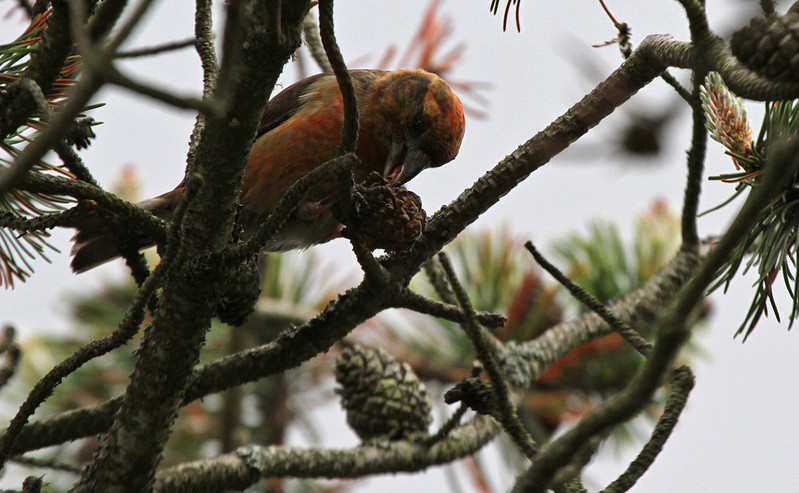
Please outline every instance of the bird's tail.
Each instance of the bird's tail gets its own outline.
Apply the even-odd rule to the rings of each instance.
[[[112,219],[95,210],[72,220],[67,226],[77,228],[73,240],[71,268],[76,273],[81,273],[122,256],[120,248],[123,244],[126,250],[136,251],[155,245],[154,240],[141,233],[134,232],[125,235],[124,225],[111,225]],[[178,189],[161,196],[138,203],[138,206],[151,212],[162,219],[169,219],[182,189]],[[117,234],[112,233],[112,228]]]
[[[74,220],[72,225],[77,230],[72,239],[73,240],[71,268],[76,273],[81,273],[122,256],[118,243],[109,228],[109,220],[96,212],[92,212]],[[124,240],[133,248],[142,249],[153,245],[153,241],[142,235],[133,238]]]

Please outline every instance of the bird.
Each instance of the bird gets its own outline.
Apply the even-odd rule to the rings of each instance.
[[[465,128],[464,112],[460,100],[445,81],[435,74],[419,69],[383,70],[360,69],[349,71],[357,97],[359,114],[359,135],[355,152],[360,161],[352,171],[357,184],[376,171],[393,185],[403,185],[425,169],[439,167],[453,160],[459,151]],[[305,78],[287,87],[269,101],[263,114],[249,157],[239,198],[240,208],[239,219],[244,238],[256,231],[293,183],[336,155],[344,119],[342,96],[333,73],[322,73]],[[306,248],[341,236],[342,226],[331,211],[337,200],[335,183],[329,182],[318,185],[310,190],[284,225],[264,246],[262,251],[277,252]],[[104,216],[94,211],[69,225],[77,229],[73,239],[71,268],[74,272],[81,273],[121,256]],[[169,220],[184,191],[182,184],[171,191],[136,204],[161,219]],[[139,250],[154,245],[154,240],[136,232],[128,240]]]

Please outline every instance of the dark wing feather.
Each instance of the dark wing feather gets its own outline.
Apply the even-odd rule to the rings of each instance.
[[[331,74],[321,73],[306,78],[291,85],[272,98],[268,103],[263,115],[256,136],[260,136],[279,126],[296,113],[303,104],[301,96],[307,91],[310,85],[326,76],[330,76]]]
[[[257,138],[266,133],[279,126],[286,121],[295,113],[299,110],[303,103],[301,96],[308,90],[309,86],[323,77],[332,74],[321,73],[306,78],[291,85],[269,100],[266,108],[262,116],[256,135]],[[175,188],[175,190],[184,187],[185,183],[185,178]]]
[[[312,84],[325,77],[335,77],[330,73],[321,73],[306,78],[291,85],[282,91],[270,100],[263,115],[256,136],[261,136],[282,124],[298,111],[304,102],[302,97]],[[354,81],[363,85],[368,85],[375,79],[388,72],[380,70],[371,70],[358,69],[349,71]]]

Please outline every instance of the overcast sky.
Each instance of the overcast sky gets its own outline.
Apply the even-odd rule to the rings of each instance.
[[[710,492],[789,491],[795,484],[794,458],[799,450],[799,429],[794,412],[799,402],[795,358],[799,351],[799,336],[770,318],[763,320],[745,344],[732,336],[749,308],[751,278],[736,282],[726,296],[712,295],[713,315],[708,327],[697,338],[708,355],[693,366],[698,379],[684,415],[658,460],[632,491],[663,492]],[[486,119],[469,118],[461,153],[454,163],[419,175],[410,187],[420,195],[429,214],[450,201],[478,177],[572,105],[621,62],[616,47],[590,48],[616,35],[597,1],[524,2],[521,7],[521,33],[502,31],[502,19],[489,15],[489,0],[445,2],[440,10],[453,18],[453,42],[467,42],[467,49],[453,79],[490,82]],[[657,161],[632,161],[602,144],[618,138],[618,131],[631,114],[662,110],[678,103],[667,85],[655,81],[573,147],[534,174],[476,222],[473,229],[507,225],[519,237],[533,240],[545,249],[552,240],[586,227],[592,219],[612,219],[629,239],[636,216],[660,197],[679,208],[684,181],[690,117],[687,111],[678,114],[671,128],[669,143]],[[125,166],[134,166],[142,178],[144,197],[163,193],[181,181],[193,115],[108,87],[95,97],[107,105],[90,114],[105,124],[95,129],[98,137],[83,157],[103,185],[113,184]],[[69,330],[68,301],[75,292],[86,293],[125,274],[120,261],[76,277],[68,269],[69,232],[56,232],[54,242],[64,253],[52,255],[53,264],[37,262],[34,278],[0,294],[0,323],[13,323],[21,332]],[[402,2],[402,16],[394,0],[350,0],[336,4],[336,31],[346,60],[359,60],[361,68],[374,65],[389,45],[404,47],[415,31],[427,2]],[[608,0],[615,17],[632,25],[634,44],[650,33],[670,33],[677,39],[688,40],[687,25],[677,1],[651,2]],[[137,47],[186,38],[192,35],[193,1],[158,2],[127,46]],[[198,95],[201,85],[196,54],[187,51],[124,64],[127,69],[181,92]],[[586,485],[595,489],[615,478],[639,450],[631,447],[620,452],[605,449],[586,473]],[[411,487],[429,490],[431,484],[444,484],[440,467],[425,475],[401,475],[379,483],[383,493],[406,491]],[[712,27],[725,33],[732,19],[747,19],[742,2],[708,1]],[[716,142],[710,143],[706,175],[731,171],[731,162]],[[705,182],[702,210],[725,200],[732,189],[718,182]],[[338,241],[322,248],[335,256],[340,269],[356,269],[346,242]],[[731,209],[700,220],[700,235],[717,234],[728,221]],[[23,28],[18,15],[0,20],[0,43],[13,39]],[[330,446],[355,445],[355,437],[344,429],[326,439]],[[497,474],[492,480],[498,492],[506,489],[513,478]],[[293,82],[297,71],[287,67],[283,81]],[[1,12],[13,2],[2,1]]]

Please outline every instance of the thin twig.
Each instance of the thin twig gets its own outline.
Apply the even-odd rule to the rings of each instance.
[[[60,471],[69,472],[75,474],[80,474],[83,468],[81,467],[63,462],[26,456],[16,456],[10,458],[9,461],[19,464],[39,468],[55,469]]]
[[[397,308],[406,308],[417,312],[460,323],[465,322],[465,316],[462,310],[458,308],[456,299],[455,305],[444,303],[425,297],[407,289],[401,292],[396,304]],[[488,312],[475,312],[475,316],[480,324],[487,327],[496,328],[502,327],[507,323],[507,318],[501,314]]]
[[[600,0],[600,4],[619,32],[617,39],[613,41],[600,45],[595,45],[595,47],[600,47],[618,41],[620,48],[620,52],[625,60],[631,56],[633,51],[633,45],[631,41],[631,27],[626,23],[621,23],[616,20],[609,10],[603,0]],[[689,91],[684,88],[668,70],[664,70],[660,75],[661,79],[673,87],[680,97],[690,104],[691,100],[691,95]]]
[[[749,229],[759,216],[757,212],[774,198],[793,178],[799,166],[799,139],[794,139],[791,143],[778,147],[765,167],[766,171],[757,187],[753,188],[743,206],[730,226],[711,252],[706,256],[698,272],[680,292],[675,305],[661,321],[654,349],[639,372],[621,392],[601,405],[560,436],[545,446],[533,463],[517,484],[515,491],[535,492],[542,491],[561,466],[588,441],[619,423],[633,417],[650,398],[661,383],[675,356],[691,333],[687,320],[721,266],[726,262],[739,243],[745,231]]]
[[[5,360],[3,364],[0,368],[0,389],[6,385],[16,372],[21,354],[21,349],[16,340],[16,332],[13,326],[6,326],[3,330],[2,338],[0,340],[0,354],[5,355]]]
[[[104,54],[104,59],[110,64],[111,57],[110,55],[117,51],[118,47],[126,40],[137,26],[139,26],[142,19],[151,6],[154,0],[140,0],[139,4],[135,7],[129,17],[126,17],[125,23],[113,31],[114,37],[106,42],[103,46]]]
[[[335,37],[333,17],[333,0],[320,0],[319,5],[320,27],[320,35],[326,54],[337,80],[342,97],[344,116],[344,122],[341,139],[338,149],[338,154],[343,154],[355,151],[359,130],[359,121],[358,104],[352,80],[339,48]]]
[[[358,103],[352,79],[342,56],[335,37],[333,14],[333,0],[320,0],[319,5],[320,31],[321,40],[331,66],[336,78],[342,98],[344,119],[340,141],[336,151],[338,155],[355,152],[359,131],[359,118]],[[354,199],[352,195],[354,183],[351,168],[338,172],[336,176],[338,187],[338,203],[345,226],[352,222],[355,215]],[[355,166],[356,161],[352,161]]]
[[[164,269],[160,263],[157,268],[137,292],[119,327],[112,334],[86,344],[52,369],[42,378],[35,385],[0,439],[0,464],[4,464],[12,452],[14,445],[19,433],[29,418],[41,404],[52,394],[54,389],[69,375],[89,361],[113,350],[125,343],[137,333],[145,316],[145,306],[159,285]]]
[[[114,54],[114,58],[120,59],[123,58],[131,58],[149,56],[182,49],[188,47],[195,46],[196,42],[196,38],[190,38],[183,40],[170,42],[158,45],[131,50],[119,51]]]
[[[467,405],[462,403],[456,410],[439,429],[437,432],[429,436],[422,442],[424,445],[429,447],[445,438],[459,425],[462,418],[469,409]]]
[[[40,174],[28,174],[17,188],[32,192],[54,194],[71,196],[80,200],[92,200],[110,212],[123,219],[136,224],[141,231],[157,243],[163,242],[166,237],[168,226],[166,222],[134,204],[88,183],[76,180],[53,176],[48,176]]]
[[[27,218],[8,211],[0,211],[0,227],[3,227],[15,230],[23,234],[33,231],[41,231],[61,226],[86,213],[90,208],[87,203],[83,202],[65,211],[43,214],[33,218]]]
[[[623,474],[600,493],[620,493],[628,491],[635,483],[650,467],[662,449],[677,423],[680,415],[684,409],[689,395],[694,385],[694,375],[686,365],[672,371],[672,379],[670,391],[665,404],[663,412],[658,420],[650,438],[636,458],[631,463]]]
[[[706,150],[708,131],[705,125],[705,115],[700,98],[700,90],[707,74],[707,70],[697,69],[692,73],[693,83],[693,91],[691,97],[692,119],[692,131],[691,146],[687,155],[687,163],[688,173],[683,201],[682,221],[681,225],[682,231],[682,247],[697,248],[699,244],[699,237],[697,229],[697,217],[699,198],[701,192],[702,180]]]
[[[218,63],[215,49],[213,41],[214,37],[213,32],[212,5],[210,0],[196,0],[195,25],[195,48],[199,56],[201,65],[203,70],[203,97],[210,97],[212,93],[218,70]]]
[[[313,13],[309,12],[306,16],[303,22],[303,37],[306,45],[312,57],[319,67],[322,72],[334,72],[327,57],[319,35],[319,28],[317,24]]]
[[[130,90],[137,93],[178,108],[196,110],[206,114],[217,115],[221,115],[221,109],[215,100],[207,100],[201,99],[191,96],[182,96],[170,91],[156,87],[155,85],[143,83],[135,80],[125,75],[114,66],[108,65],[103,67],[99,73],[104,81]]]
[[[384,283],[388,282],[388,273],[375,258],[371,251],[364,247],[363,244],[356,240],[350,242],[357,260],[363,271],[366,279],[368,279],[372,282]]]
[[[145,256],[142,252],[137,251],[129,251],[126,249],[120,249],[120,253],[134,280],[137,286],[141,287],[146,279],[148,278],[151,272]],[[152,301],[150,305],[152,308]]]
[[[684,87],[680,83],[670,72],[664,71],[660,76],[660,78],[671,86],[683,100],[689,103],[691,102],[691,93]]]
[[[106,0],[97,5],[90,20],[87,17],[85,9],[86,5],[85,1],[75,2],[68,2],[71,4],[81,4],[75,7],[84,8],[83,15],[72,15],[73,24],[83,30],[83,26],[87,24],[86,29],[88,37],[84,40],[74,37],[80,46],[81,51],[84,47],[89,47],[97,41],[100,45],[104,40],[105,36],[112,30],[120,18],[128,5],[128,0]],[[74,9],[71,13],[75,14]]]
[[[529,240],[525,246],[539,264],[569,291],[573,297],[596,313],[627,341],[635,350],[645,357],[651,352],[652,346],[633,328],[618,317],[605,305],[581,287],[572,281],[551,263],[546,260]]]
[[[215,47],[213,41],[213,24],[211,0],[196,0],[194,26],[195,42],[195,49],[199,57],[203,75],[203,89],[202,93],[204,100],[212,97],[219,70]],[[206,126],[206,116],[198,111],[189,141],[189,147],[186,163],[186,174],[193,173],[196,167],[197,153],[200,137]]]
[[[280,229],[310,188],[325,179],[340,172],[344,169],[349,169],[357,158],[354,154],[347,154],[331,160],[315,168],[294,183],[286,192],[278,204],[260,226],[257,232],[253,235],[242,245],[230,250],[230,255],[234,255],[240,258],[252,258],[274,234]]]
[[[443,271],[439,263],[430,258],[429,260],[422,265],[423,270],[431,284],[440,298],[446,303],[453,305],[457,305],[457,300],[447,281],[446,275]],[[481,323],[485,325],[485,323],[481,321]]]
[[[114,50],[130,35],[133,28],[150,7],[152,0],[141,0],[139,4],[125,24],[114,32],[115,36],[100,48],[91,42],[82,24],[75,20],[86,16],[82,8],[82,2],[72,2],[73,29],[73,37],[78,40],[78,45],[81,51],[83,64],[84,78],[98,79],[98,83],[111,83],[176,107],[186,109],[193,109],[208,114],[216,115],[221,112],[215,101],[207,101],[193,97],[181,96],[153,85],[137,81],[122,73],[113,63]]]
[[[467,295],[457,278],[447,255],[441,251],[438,257],[450,283],[452,289],[466,317],[462,327],[474,345],[477,358],[483,366],[491,382],[498,408],[497,416],[494,416],[503,426],[509,435],[528,459],[532,459],[537,452],[537,447],[531,435],[519,418],[516,408],[510,397],[510,391],[504,376],[501,371],[494,352],[494,347],[489,340],[489,335],[476,322],[475,314]]]
[[[75,150],[70,146],[63,142],[59,142],[54,146],[54,150],[61,160],[65,168],[75,175],[76,178],[99,188],[100,186]]]

